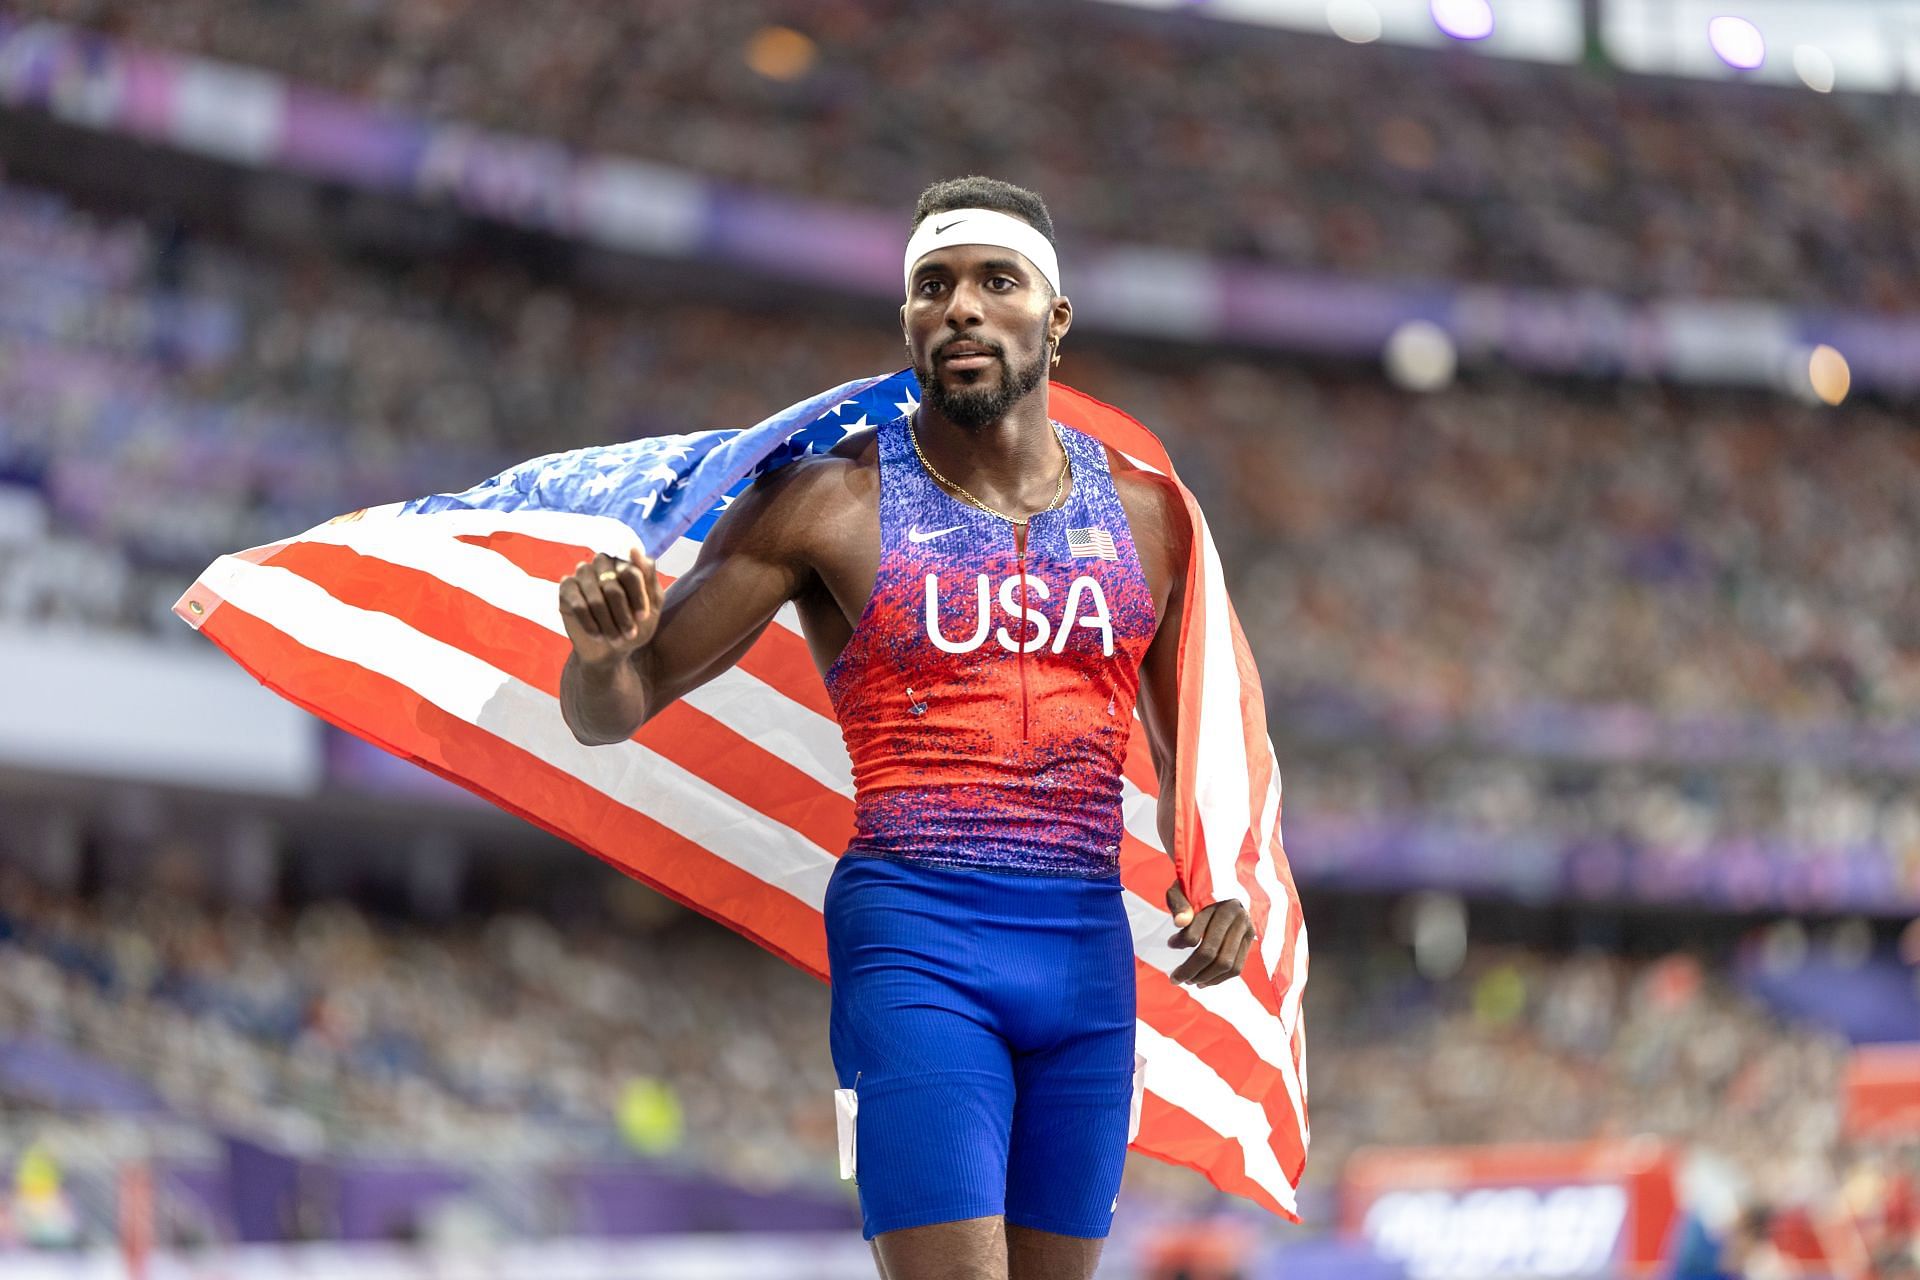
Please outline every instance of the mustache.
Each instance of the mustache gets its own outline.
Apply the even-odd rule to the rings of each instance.
[[[983,348],[995,357],[1004,361],[1005,351],[1004,346],[996,342],[957,335],[941,343],[930,351],[930,359],[936,363],[943,359],[951,346],[962,343]]]

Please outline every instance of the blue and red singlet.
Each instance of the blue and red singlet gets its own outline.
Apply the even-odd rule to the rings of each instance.
[[[831,877],[824,904],[833,992],[831,1044],[840,1085],[857,1093],[856,1166],[866,1237],[910,1226],[1003,1213],[1009,1223],[1091,1238],[1108,1234],[1126,1146],[1135,1078],[1133,944],[1120,889],[1121,773],[1144,656],[1157,626],[1154,605],[1100,441],[1056,423],[1072,462],[1072,486],[1062,507],[1031,517],[1022,555],[1012,526],[945,491],[918,462],[904,416],[879,428],[881,556],[873,592],[826,681],[854,768],[857,833]]]

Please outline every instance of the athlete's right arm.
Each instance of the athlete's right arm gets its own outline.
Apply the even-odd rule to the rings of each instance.
[[[665,706],[736,663],[783,605],[800,593],[812,574],[804,541],[809,523],[799,518],[815,468],[804,459],[758,481],[715,522],[692,568],[662,594],[653,563],[637,549],[624,561],[602,553],[583,563],[559,585],[560,610],[574,648],[561,674],[560,696],[563,718],[578,741],[594,746],[624,741]]]

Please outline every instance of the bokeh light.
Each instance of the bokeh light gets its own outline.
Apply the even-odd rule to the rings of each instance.
[[[1712,18],[1708,25],[1708,37],[1710,45],[1717,56],[1730,67],[1742,70],[1752,70],[1762,65],[1765,59],[1765,41],[1758,27],[1747,18],[1731,15],[1723,15]]]
[[[747,63],[755,72],[770,79],[781,81],[795,81],[811,70],[817,58],[817,47],[811,39],[799,31],[783,26],[766,26],[756,31],[747,43],[744,56]]]
[[[1850,388],[1850,367],[1844,356],[1832,346],[1822,344],[1813,348],[1808,365],[1808,377],[1815,394],[1826,404],[1837,405],[1844,400]]]
[[[1413,320],[1402,324],[1389,338],[1384,350],[1384,366],[1389,379],[1404,389],[1423,392],[1440,390],[1452,383],[1457,367],[1457,351],[1451,336],[1440,326],[1428,320]]]
[[[1494,27],[1494,14],[1489,0],[1430,0],[1430,11],[1434,21],[1443,32],[1457,39],[1470,41],[1484,39],[1491,35]]]
[[[1383,29],[1379,12],[1369,0],[1329,0],[1327,7],[1327,23],[1335,35],[1352,43],[1369,43],[1379,39]]]
[[[1836,75],[1833,60],[1824,50],[1816,46],[1802,44],[1795,47],[1793,54],[1793,66],[1802,81],[1810,88],[1821,93],[1831,92],[1834,87]]]

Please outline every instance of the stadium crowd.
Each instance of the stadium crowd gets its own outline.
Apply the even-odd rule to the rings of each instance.
[[[1284,740],[1281,755],[1296,863],[1335,882],[1356,872],[1354,851],[1396,841],[1425,845],[1425,853],[1399,865],[1460,875],[1462,884],[1526,894],[1548,887],[1603,899],[1640,896],[1668,902],[1718,896],[1806,909],[1896,910],[1920,906],[1920,805],[1908,772],[1856,773],[1806,762],[1786,767],[1735,761],[1689,766],[1652,760],[1600,762],[1491,751],[1398,752],[1372,744]],[[1775,875],[1756,874],[1756,861]]]
[[[691,918],[655,935],[606,923],[559,926],[532,913],[507,913],[449,928],[385,920],[338,899],[286,914],[206,907],[174,890],[152,887],[87,900],[38,888],[12,868],[0,867],[0,1037],[46,1037],[146,1079],[178,1113],[310,1147],[362,1155],[428,1155],[452,1161],[631,1155],[618,1121],[636,1081],[664,1087],[672,1119],[640,1145],[672,1151],[751,1186],[818,1178],[833,1144],[832,1074],[824,1043],[825,988],[728,934]],[[154,850],[157,865],[179,867],[178,851]]]
[[[1342,699],[1408,716],[1495,716],[1542,704],[1631,705],[1667,714],[1874,724],[1920,714],[1920,592],[1905,569],[1906,531],[1920,524],[1920,438],[1888,407],[1818,410],[1771,397],[1613,384],[1572,388],[1490,378],[1425,397],[1396,392],[1377,379],[1239,358],[1109,350],[1070,339],[1060,376],[1130,411],[1164,434],[1185,477],[1209,506],[1239,607],[1276,705]],[[0,614],[145,625],[185,642],[164,609],[213,555],[279,538],[353,507],[459,488],[525,456],[656,432],[742,424],[836,381],[889,367],[900,358],[889,316],[870,325],[669,300],[627,307],[491,265],[360,268],[320,254],[294,263],[164,236],[137,222],[93,220],[44,195],[7,191],[0,214],[0,411],[8,424],[0,464],[52,510],[12,522],[56,536],[49,555],[13,558],[0,587]],[[127,593],[61,595],[61,537],[125,549]]]
[[[989,171],[1045,192],[1072,243],[1084,235],[1361,275],[1591,287],[1648,295],[1744,296],[1902,308],[1920,291],[1920,251],[1907,231],[1916,214],[1916,138],[1899,96],[1821,95],[1775,87],[1694,83],[1342,42],[1187,15],[1144,15],[1082,0],[1041,6],[993,0],[958,8],[919,0],[768,0],[722,5],[656,0],[620,6],[546,3],[535,17],[509,0],[300,0],[263,6],[251,0],[24,0],[15,11],[78,23],[143,44],[263,66],[381,104],[683,166],[726,179],[853,202],[906,207],[929,172]]]
[[[312,1150],[490,1161],[629,1154],[619,1118],[623,1088],[637,1078],[661,1084],[685,1112],[678,1154],[754,1186],[830,1179],[833,1145],[824,987],[703,920],[677,912],[625,924],[611,914],[558,921],[520,910],[427,923],[328,899],[281,911],[222,907],[182,868],[200,857],[189,840],[154,848],[151,879],[85,895],[43,888],[9,862],[0,866],[0,1042],[44,1037],[148,1081],[179,1115],[227,1129],[296,1136]],[[1354,1147],[1664,1134],[1713,1153],[1742,1171],[1754,1200],[1793,1205],[1832,1191],[1850,1153],[1837,1127],[1842,1041],[1780,1020],[1736,991],[1724,952],[1621,955],[1475,943],[1437,972],[1379,932],[1372,939],[1325,937],[1318,943],[1307,1005],[1315,1143],[1308,1185],[1331,1187]],[[1132,1186],[1200,1204],[1215,1194],[1185,1174],[1136,1159]],[[7,1114],[32,1119],[34,1098],[12,1096]]]

